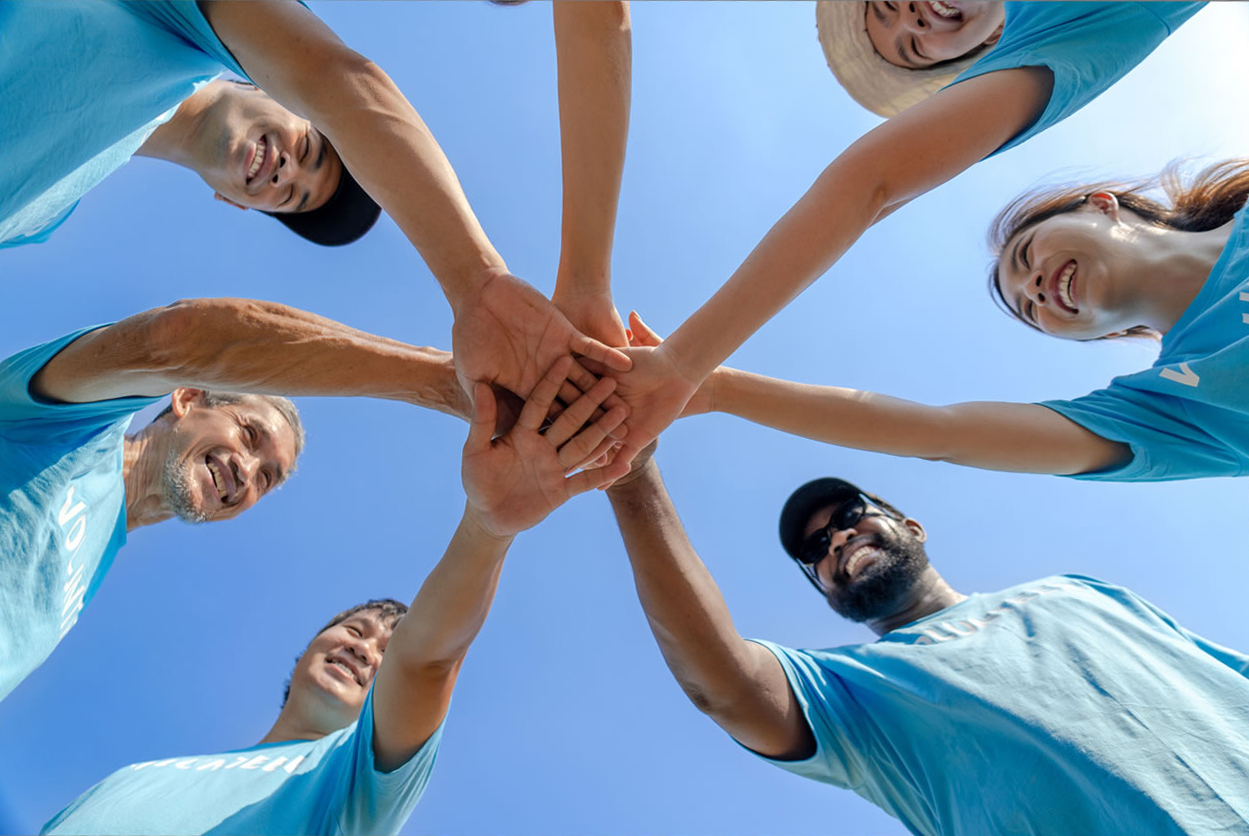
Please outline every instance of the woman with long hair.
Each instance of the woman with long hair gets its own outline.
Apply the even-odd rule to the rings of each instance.
[[[842,256],[870,226],[984,159],[1022,143],[1074,113],[1118,81],[1200,8],[1198,3],[1016,3],[931,0],[927,2],[819,3],[816,14],[825,55],[839,81],[856,101],[888,119],[847,148],[820,175],[804,196],[776,223],[724,285],[659,347],[627,350],[634,364],[630,372],[618,374],[619,392],[632,409],[622,455],[630,459],[675,419],[710,372]]]
[[[1186,179],[1175,164],[1147,181],[1050,188],[1024,195],[1002,210],[989,231],[996,257],[990,279],[992,293],[1006,311],[1033,329],[1064,339],[1095,340],[1141,337],[1160,340],[1160,356],[1150,368],[1114,379],[1108,387],[1071,400],[1028,403],[973,402],[934,407],[853,389],[798,384],[721,367],[712,373],[689,402],[684,414],[723,411],[787,432],[846,447],[949,462],[994,470],[1058,474],[1090,479],[1137,481],[1240,475],[1249,470],[1249,228],[1243,208],[1249,193],[1249,160],[1227,160]],[[638,345],[657,346],[660,341],[634,314],[631,322]]]

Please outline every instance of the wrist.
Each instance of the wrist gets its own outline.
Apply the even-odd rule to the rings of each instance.
[[[500,257],[496,255],[492,258],[483,257],[480,263],[459,272],[445,281],[439,279],[445,295],[452,308],[454,318],[458,318],[461,312],[477,304],[488,290],[489,285],[499,278],[511,275]]]
[[[640,466],[636,466],[628,473],[617,480],[607,491],[609,496],[625,497],[632,493],[649,491],[653,486],[647,485],[659,476],[658,467],[653,458],[649,458]]]
[[[506,551],[515,538],[516,532],[499,532],[491,523],[489,516],[472,504],[471,500],[467,499],[460,526],[460,533],[471,541],[488,549]]]

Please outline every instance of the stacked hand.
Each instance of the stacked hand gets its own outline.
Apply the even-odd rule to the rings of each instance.
[[[516,423],[506,435],[492,441],[496,420],[496,402],[489,385],[477,384],[474,412],[463,454],[462,479],[470,510],[487,533],[504,539],[533,526],[574,495],[608,484],[630,470],[626,462],[618,461],[598,469],[566,474],[584,461],[598,457],[614,443],[608,434],[622,423],[627,411],[623,405],[612,407],[595,419],[594,415],[616,387],[615,381],[602,378],[561,412],[544,431],[541,427],[574,366],[570,357],[560,357],[533,388]]]

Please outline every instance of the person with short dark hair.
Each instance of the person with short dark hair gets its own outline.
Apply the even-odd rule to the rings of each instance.
[[[823,478],[803,485],[787,500],[780,518],[781,544],[833,611],[871,627],[879,641],[820,650],[799,650],[739,636],[718,588],[687,538],[655,464],[649,459],[608,491],[631,562],[639,598],[668,667],[694,704],[754,754],[797,775],[855,791],[924,836],[998,836],[1005,834],[1249,833],[1249,806],[1243,788],[1249,769],[1249,736],[1241,719],[1249,699],[1249,657],[1196,636],[1132,592],[1100,580],[1074,575],[1053,576],[996,592],[964,595],[951,588],[927,559],[924,527],[886,502],[841,479]]]
[[[165,759],[126,766],[100,782],[45,825],[44,833],[197,833],[368,834],[397,833],[419,799],[431,772],[458,672],[490,609],[506,554],[517,533],[535,525],[573,496],[605,484],[629,470],[623,463],[567,476],[568,471],[613,443],[607,433],[622,422],[626,410],[620,405],[593,416],[615,385],[602,380],[546,426],[548,413],[571,368],[571,359],[561,357],[538,384],[510,432],[493,441],[499,409],[489,387],[480,383],[461,465],[466,501],[463,517],[443,556],[427,577],[406,615],[398,601],[372,601],[339,614],[313,638],[292,672],[287,699],[270,731],[255,745],[222,753]]]
[[[287,306],[242,299],[185,300],[107,325],[83,329],[0,361],[0,700],[50,654],[90,601],[129,531],[177,516],[192,523],[230,519],[248,509],[290,476],[303,445],[303,431],[295,408],[283,395],[364,396],[403,400],[467,418],[471,411],[448,353],[378,337]],[[125,435],[133,415],[172,391],[169,409],[132,435]]]

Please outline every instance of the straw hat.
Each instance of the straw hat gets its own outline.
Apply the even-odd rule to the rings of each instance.
[[[940,67],[931,69],[908,69],[889,63],[877,53],[868,36],[866,26],[866,3],[825,0],[816,4],[817,29],[828,65],[842,86],[855,101],[880,116],[890,117],[923,100],[950,83],[962,72],[974,63],[978,55],[968,56],[942,63]]]

